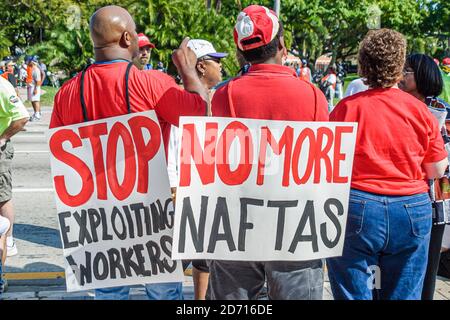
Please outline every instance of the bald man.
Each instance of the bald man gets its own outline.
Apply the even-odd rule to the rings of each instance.
[[[196,67],[197,57],[187,46],[188,39],[183,40],[179,48],[173,52],[172,58],[184,83],[185,90],[181,89],[170,76],[158,71],[145,71],[137,69],[131,62],[138,54],[138,38],[134,21],[126,10],[117,6],[108,6],[100,9],[93,14],[90,20],[90,34],[94,45],[95,63],[64,84],[55,97],[53,111],[50,124],[50,128],[75,124],[82,122],[123,115],[129,112],[140,112],[154,109],[159,117],[166,151],[169,138],[171,125],[178,126],[178,122],[181,115],[190,116],[204,116],[207,112],[207,92],[197,76]],[[147,296],[151,299],[182,299],[182,283],[163,283],[161,284],[146,285]],[[96,290],[96,299],[128,299],[130,287],[117,287]],[[128,87],[129,103],[126,98],[126,91]]]
[[[129,63],[139,54],[138,41],[135,24],[129,13],[123,8],[116,6],[108,6],[100,9],[93,14],[90,20],[90,34],[94,45],[95,63],[86,69],[83,83],[81,83],[81,73],[64,84],[55,97],[53,112],[50,124],[50,128],[79,123],[88,120],[94,120],[126,114],[129,106],[132,112],[140,112],[154,109],[159,117],[165,146],[167,146],[170,133],[170,124],[178,126],[179,116],[199,116],[206,115],[207,91],[201,83],[196,72],[196,56],[187,45],[188,39],[184,39],[179,48],[175,50],[172,56],[173,61],[183,81],[185,90],[181,89],[175,82],[173,78],[159,71],[142,71],[131,65],[129,72],[128,83],[130,106],[126,103],[125,77]],[[85,103],[85,114],[81,104],[81,98]],[[80,90],[83,86],[84,95],[80,98]]]

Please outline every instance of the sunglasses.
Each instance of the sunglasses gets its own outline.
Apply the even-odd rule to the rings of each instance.
[[[203,59],[199,59],[199,61],[208,61],[206,60],[217,62],[215,63],[221,64],[221,60],[217,58],[201,58]]]

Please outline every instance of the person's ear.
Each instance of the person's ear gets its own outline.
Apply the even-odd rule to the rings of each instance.
[[[199,74],[200,75],[204,76],[206,72],[206,67],[205,62],[201,61],[197,63],[196,67],[197,71]]]
[[[281,51],[282,51],[282,56],[283,58],[287,58],[288,53],[286,48],[284,40],[284,36],[280,36],[278,49]]]
[[[131,46],[132,42],[132,38],[131,34],[127,31],[124,31],[123,33],[120,41],[122,46],[127,47]]]

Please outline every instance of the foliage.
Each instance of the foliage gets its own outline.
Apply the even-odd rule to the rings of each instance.
[[[118,0],[109,1],[101,0],[3,0],[0,4],[1,19],[0,30],[0,55],[19,54],[21,50],[28,54],[36,53],[52,67],[71,73],[80,70],[93,55],[88,29],[89,18],[96,9],[107,4],[117,4],[127,8],[136,21],[138,32],[145,32],[156,45],[152,55],[152,63],[163,61],[170,71],[175,72],[171,62],[171,53],[185,36],[207,39],[213,43],[217,50],[231,53],[224,61],[224,68],[229,75],[234,74],[237,69],[237,62],[234,56],[235,47],[232,32],[236,17],[241,9],[255,2],[251,0]],[[444,0],[281,0],[281,18],[284,24],[286,44],[292,49],[313,61],[323,53],[332,53],[333,60],[344,60],[357,53],[359,42],[369,30],[368,24],[370,16],[367,10],[376,4],[381,11],[381,27],[392,28],[406,34],[410,51],[427,53],[441,58],[445,55],[449,55],[450,33],[450,1]],[[273,0],[261,0],[257,3],[272,7]]]

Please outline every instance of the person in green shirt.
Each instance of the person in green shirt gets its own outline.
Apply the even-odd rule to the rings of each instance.
[[[11,164],[14,152],[10,138],[23,129],[29,118],[28,112],[10,82],[2,77],[0,77],[0,218],[0,227],[1,231],[0,238],[0,293],[5,290],[5,281],[2,274],[2,265],[4,265],[8,247],[12,253],[18,254],[12,235],[12,228],[14,220],[14,212],[11,200],[12,196],[12,181]],[[6,226],[2,228],[1,225]]]

